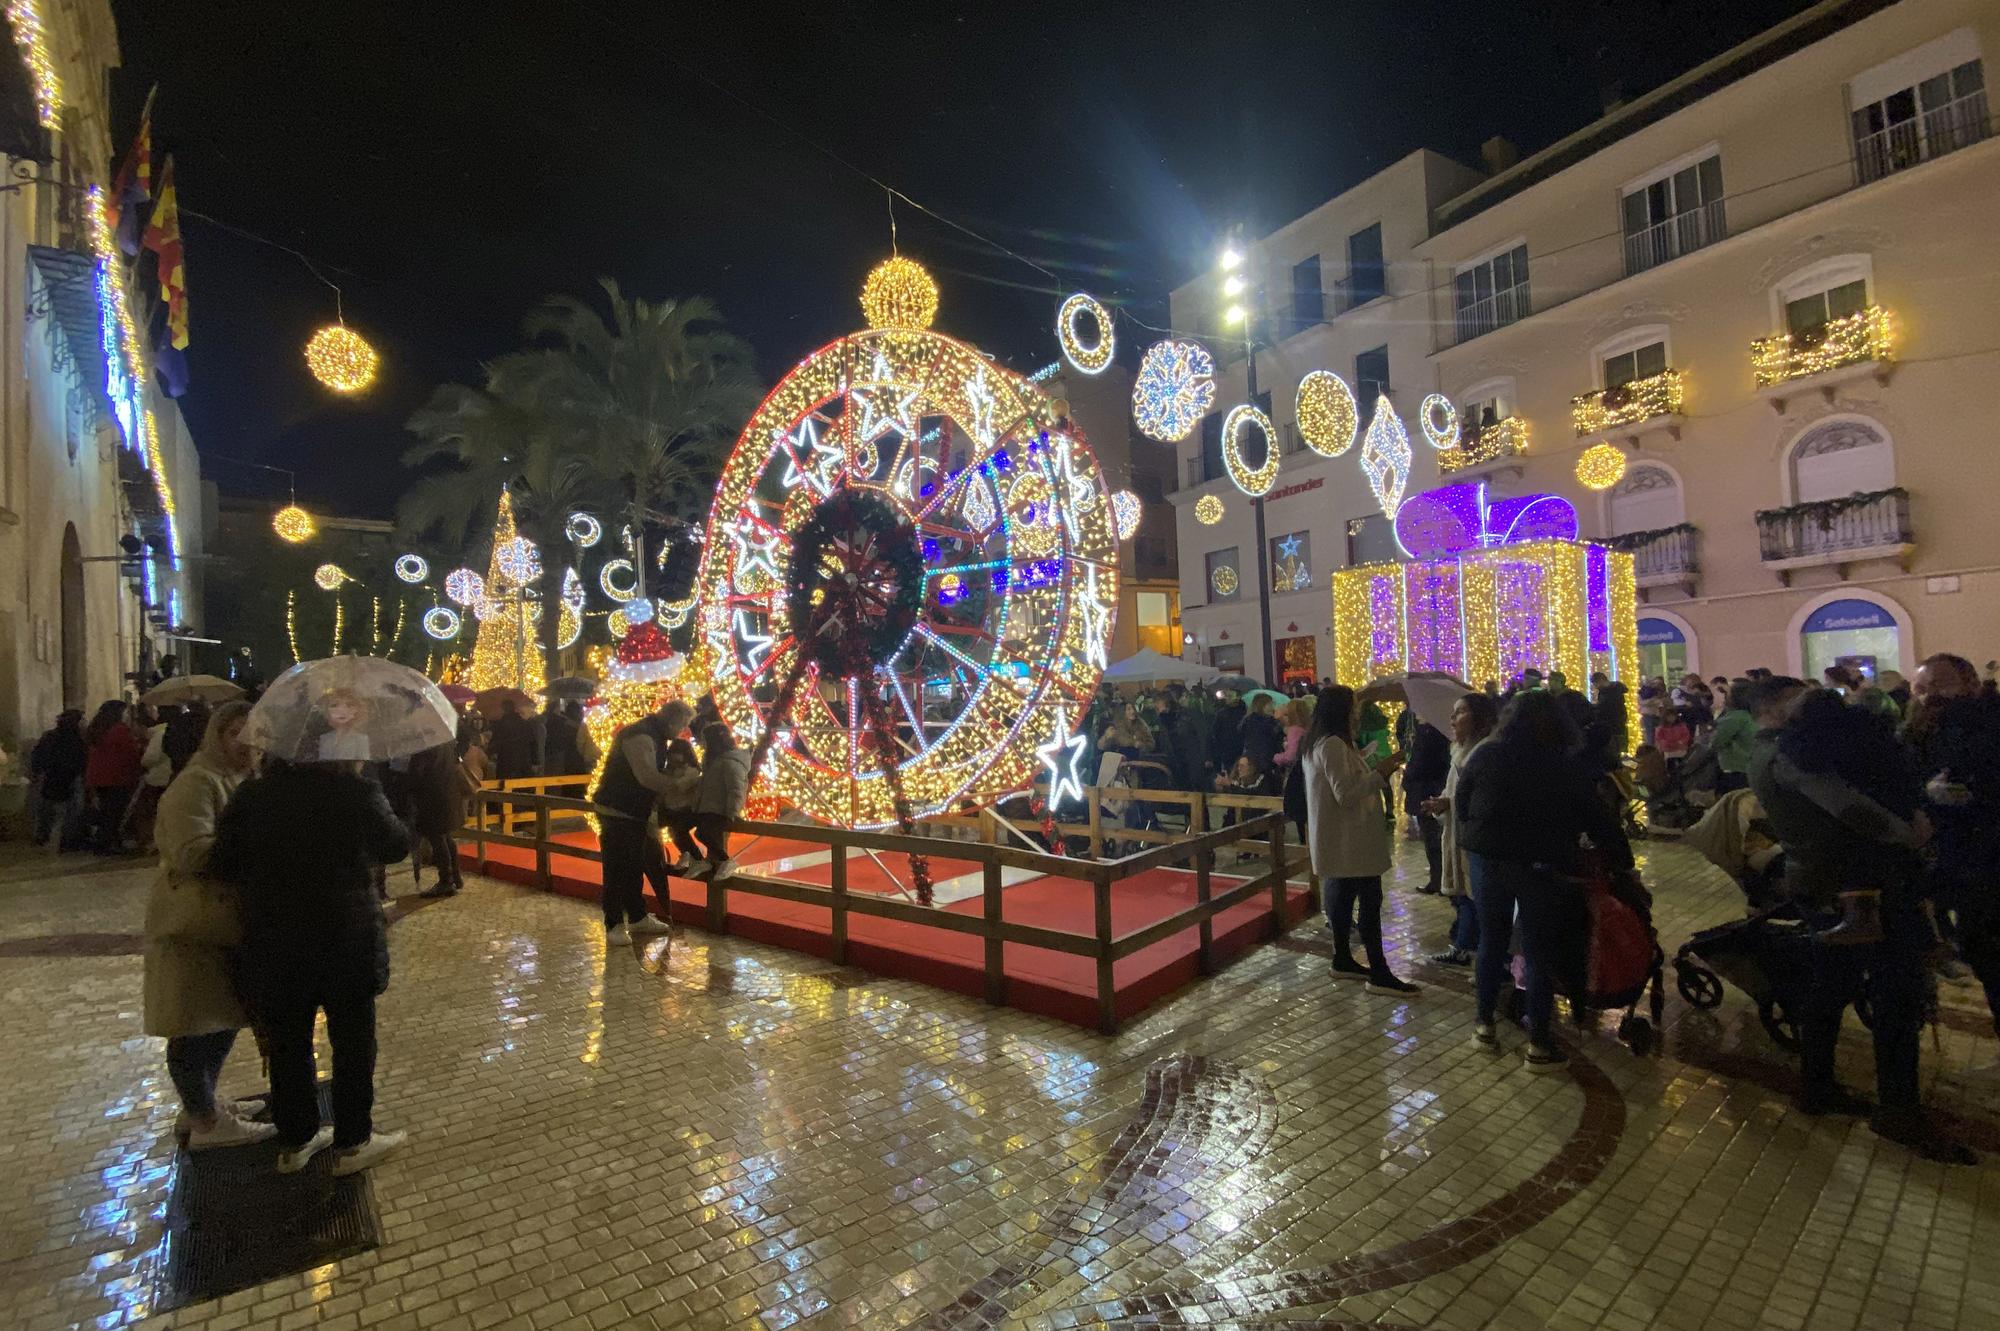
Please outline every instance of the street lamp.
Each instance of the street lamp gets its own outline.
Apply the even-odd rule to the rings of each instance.
[[[1225,324],[1232,328],[1241,327],[1246,357],[1247,396],[1254,406],[1258,396],[1257,377],[1258,322],[1255,313],[1262,308],[1256,293],[1249,293],[1249,301],[1235,299],[1248,293],[1249,284],[1238,271],[1244,264],[1244,255],[1232,244],[1227,244],[1219,256],[1218,268],[1224,274],[1220,289],[1230,301],[1222,313]],[[1263,682],[1270,685],[1276,678],[1274,650],[1271,629],[1269,561],[1264,496],[1255,496],[1252,501],[1254,520],[1260,635],[1262,647]],[[1265,442],[1267,449],[1277,449],[1277,439],[1267,436]]]

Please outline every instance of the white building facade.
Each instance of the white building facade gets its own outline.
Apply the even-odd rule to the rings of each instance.
[[[2000,7],[1975,0],[1902,0],[1901,4],[1825,3],[1527,159],[1486,174],[1419,152],[1252,246],[1247,267],[1262,332],[1257,374],[1285,449],[1298,450],[1293,404],[1300,377],[1324,367],[1353,383],[1366,421],[1381,381],[1414,440],[1409,492],[1452,481],[1482,480],[1493,494],[1556,493],[1577,505],[1585,535],[1631,548],[1639,566],[1641,653],[1649,673],[1737,673],[1756,665],[1815,674],[1834,662],[1906,671],[1931,652],[2000,657],[2000,550],[1989,511],[2000,481],[1983,391],[2000,370],[2000,281],[1989,220],[2000,215],[2000,145],[1985,89],[1987,62],[2000,46]],[[1330,570],[1399,556],[1389,523],[1356,462],[1360,447],[1336,459],[1289,451],[1265,508],[1273,638],[1281,675],[1332,675]],[[1260,670],[1253,504],[1223,474],[1211,426],[1182,444],[1177,507],[1187,651],[1221,667]],[[1433,391],[1457,404],[1464,447],[1442,454],[1427,446],[1415,416]],[[1174,326],[1212,328],[1223,296],[1211,275],[1174,292]],[[1245,399],[1241,358],[1218,373],[1217,414]],[[1208,494],[1224,509],[1211,526],[1195,510]]]

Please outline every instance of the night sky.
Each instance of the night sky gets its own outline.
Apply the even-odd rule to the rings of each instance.
[[[616,276],[629,295],[711,295],[771,376],[858,323],[861,278],[889,249],[889,204],[870,174],[994,243],[983,243],[898,202],[900,247],[932,269],[944,293],[939,325],[1024,370],[1055,358],[1051,319],[1060,295],[1081,287],[1164,323],[1165,291],[1211,260],[1218,236],[1236,221],[1268,231],[1420,146],[1475,162],[1481,140],[1502,133],[1530,152],[1600,115],[1606,88],[1635,96],[1805,5],[1798,0],[1561,0],[1552,3],[960,4],[815,5],[230,3],[115,2],[125,66],[113,83],[121,136],[129,143],[147,88],[157,83],[154,150],[176,156],[192,316],[191,389],[182,402],[209,473],[225,493],[282,496],[283,480],[223,461],[236,458],[296,469],[303,501],[337,513],[388,517],[402,485],[403,422],[440,381],[477,382],[480,361],[517,346],[520,318],[545,292],[593,293],[598,275]],[[239,232],[298,249],[344,290],[346,318],[383,352],[384,375],[364,399],[339,400],[306,374],[299,348],[334,312],[334,296],[297,258]],[[1055,283],[996,244],[1061,275]]]

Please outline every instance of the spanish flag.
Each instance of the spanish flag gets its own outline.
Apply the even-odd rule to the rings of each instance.
[[[161,299],[166,306],[171,345],[178,350],[188,347],[188,319],[184,251],[178,217],[173,158],[169,155],[162,170],[158,198],[142,238],[142,247],[155,252]]]
[[[129,257],[136,257],[140,250],[141,229],[145,220],[143,205],[152,199],[151,115],[156,87],[148,94],[136,138],[114,180],[107,210],[119,249]]]

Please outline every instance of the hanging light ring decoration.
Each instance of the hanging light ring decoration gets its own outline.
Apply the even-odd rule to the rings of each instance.
[[[611,600],[622,603],[630,601],[637,595],[638,581],[637,571],[630,559],[620,558],[608,561],[601,568],[599,576],[600,587]]]
[[[579,511],[569,514],[565,524],[565,536],[582,550],[592,548],[599,542],[603,533],[602,523],[594,515]]]
[[[1091,295],[1079,292],[1068,297],[1060,307],[1057,320],[1057,335],[1065,357],[1079,372],[1094,375],[1100,373],[1110,364],[1114,353],[1113,325],[1109,311]],[[1087,315],[1096,325],[1096,340],[1086,344],[1078,330],[1078,320]]]
[[[1350,449],[1358,437],[1359,422],[1356,398],[1347,383],[1332,371],[1314,370],[1301,379],[1296,398],[1296,417],[1302,438],[1314,452],[1327,457],[1339,457]]]
[[[426,634],[435,640],[444,641],[457,637],[462,627],[462,617],[449,607],[435,606],[424,613],[422,624]]]
[[[1241,491],[1253,498],[1265,496],[1274,488],[1280,467],[1281,455],[1274,429],[1268,416],[1254,405],[1242,404],[1231,409],[1225,417],[1221,430],[1222,455],[1231,479]],[[1242,433],[1245,428],[1256,428],[1264,437],[1265,459],[1253,469],[1243,457]]]
[[[398,579],[407,584],[420,584],[427,578],[429,573],[429,565],[421,556],[414,553],[404,553],[395,561],[394,570]]]
[[[1456,447],[1460,442],[1460,427],[1457,409],[1448,397],[1439,393],[1432,393],[1424,398],[1420,406],[1418,416],[1421,429],[1427,441],[1434,450],[1441,451]]]
[[[813,352],[778,383],[746,424],[718,482],[696,583],[696,653],[724,718],[747,746],[770,733],[760,778],[781,801],[822,822],[862,828],[898,824],[898,805],[918,817],[1026,787],[1040,770],[1035,748],[1057,741],[1056,726],[1086,706],[1103,668],[1117,601],[1117,548],[1111,499],[1088,445],[1064,431],[1053,402],[1038,389],[950,336],[902,325],[856,333]],[[811,492],[811,512],[798,513],[800,490]],[[904,474],[924,484],[895,485]]]

